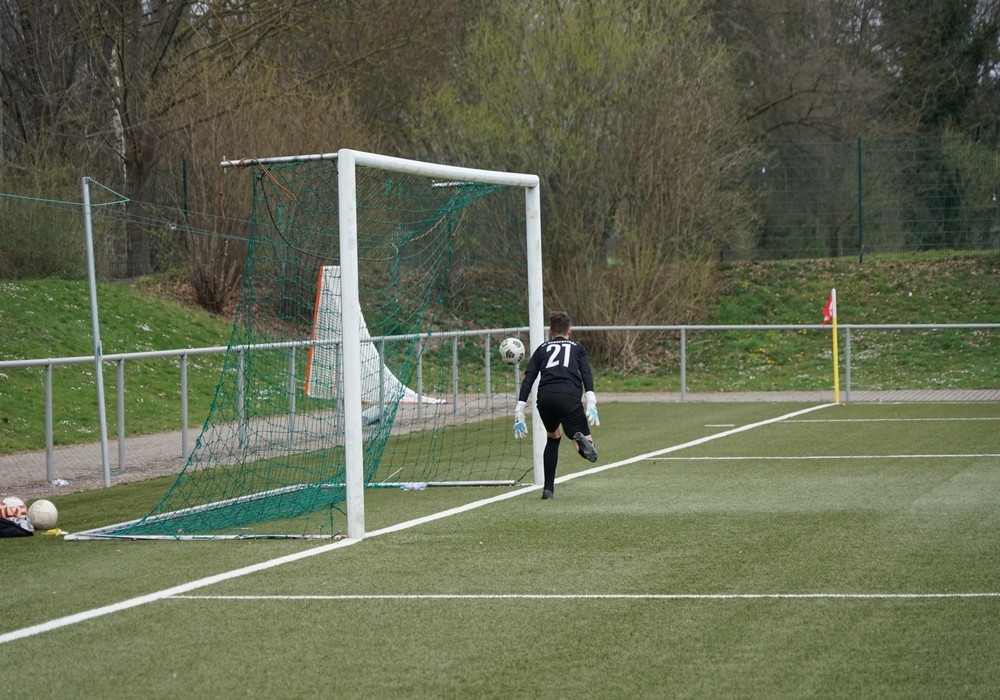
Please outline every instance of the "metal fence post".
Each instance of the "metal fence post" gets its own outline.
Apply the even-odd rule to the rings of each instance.
[[[117,411],[118,427],[117,425],[118,445],[118,468],[119,472],[124,471],[126,458],[125,451],[125,408],[124,403],[125,399],[124,376],[124,357],[117,360]]]
[[[491,366],[491,334],[487,333],[485,336],[484,351],[484,366],[486,405],[486,411],[492,410]]]
[[[458,335],[452,337],[452,382],[453,404],[453,414],[457,415],[459,399],[458,354]]]
[[[862,138],[858,136],[857,143],[857,198],[858,220],[858,246],[859,264],[863,262],[863,187],[862,143]]]
[[[296,413],[296,393],[297,389],[296,366],[296,356],[295,347],[290,347],[289,362],[289,432],[295,433]]]
[[[245,407],[245,384],[244,349],[240,348],[237,352],[237,406],[238,438],[240,446],[244,448],[247,446],[247,425]]]
[[[423,394],[423,355],[424,341],[422,337],[418,340],[417,347],[417,357],[416,376],[417,386],[416,390],[417,410],[417,416],[418,422],[422,422],[424,417]]]
[[[188,390],[187,353],[182,353],[180,358],[181,386],[181,449],[182,457],[186,459],[189,453],[188,448]]]
[[[845,401],[849,403],[850,402],[851,380],[851,330],[848,326],[845,330]]]
[[[45,392],[45,428],[46,450],[46,470],[47,480],[51,483],[54,479],[53,453],[54,449],[53,424],[52,362],[48,362],[45,366],[44,384]]]
[[[680,333],[680,385],[681,403],[685,402],[686,398],[686,329],[681,328]]]

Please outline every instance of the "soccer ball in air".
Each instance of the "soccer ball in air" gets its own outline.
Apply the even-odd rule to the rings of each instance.
[[[48,530],[56,527],[58,515],[56,506],[52,502],[42,499],[33,502],[27,509],[27,515],[34,528],[38,530]]]
[[[518,338],[510,337],[502,341],[499,347],[499,351],[501,359],[508,364],[515,365],[520,363],[523,359],[525,355],[525,348],[523,343]]]

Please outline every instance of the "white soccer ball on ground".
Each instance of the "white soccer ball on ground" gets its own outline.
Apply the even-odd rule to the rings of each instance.
[[[27,515],[34,528],[38,530],[48,530],[56,527],[58,516],[58,512],[56,506],[48,500],[41,499],[33,502],[27,509]]]
[[[513,337],[509,337],[502,341],[499,347],[500,358],[506,363],[513,365],[519,364],[524,359],[525,353],[525,347],[520,339]]]

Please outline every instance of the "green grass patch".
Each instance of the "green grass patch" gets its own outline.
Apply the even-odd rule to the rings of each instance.
[[[727,264],[720,267],[719,297],[698,322],[708,325],[790,325],[822,323],[822,311],[832,287],[837,289],[839,324],[1000,323],[1000,255],[979,256],[939,257],[870,260],[861,264],[846,259]],[[687,389],[691,391],[777,391],[829,389],[833,383],[832,342],[829,327],[822,331],[804,329],[687,333]],[[852,333],[852,387],[859,390],[952,388],[957,389],[996,388],[1000,379],[1000,369],[994,359],[1000,351],[1000,333],[992,330],[971,331],[856,331]],[[628,374],[598,367],[598,389],[605,391],[680,391],[680,334],[670,334],[657,355]],[[845,373],[845,331],[840,329],[841,380]]]
[[[46,280],[0,281],[0,360],[16,360],[91,356],[94,352],[88,287],[86,281]],[[232,328],[231,321],[155,296],[125,284],[100,284],[97,291],[103,355],[226,345]],[[175,430],[180,428],[180,358],[129,361],[124,364],[126,435],[133,435]],[[0,454],[45,447],[44,368],[19,368],[0,371]],[[54,367],[52,371],[53,399],[53,437],[55,445],[75,444],[100,439],[94,363]],[[189,423],[196,426],[205,420],[218,383],[223,355],[201,355],[188,357],[188,393]],[[109,433],[117,434],[117,365],[103,364]]]

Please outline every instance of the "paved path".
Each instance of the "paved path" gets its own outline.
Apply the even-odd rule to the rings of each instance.
[[[39,498],[104,487],[103,462],[99,442],[57,448],[53,451],[52,474],[47,473],[46,451],[41,451],[0,456],[0,496],[16,495],[27,501]],[[125,464],[119,467],[117,439],[109,439],[109,457],[112,484],[120,484],[178,473],[186,461],[182,451],[181,432],[167,433],[127,438],[125,442]],[[933,402],[1000,402],[1000,390],[898,390],[894,391],[853,391],[848,395],[842,391],[840,399],[852,403]],[[686,393],[682,400],[689,403],[715,402],[806,403],[813,404],[833,401],[833,391],[784,391],[780,392],[716,393]],[[682,403],[681,393],[604,393],[599,396],[601,403],[630,402]],[[200,430],[190,430],[188,444],[193,448]],[[67,485],[54,485],[49,482],[55,479],[67,480]]]

